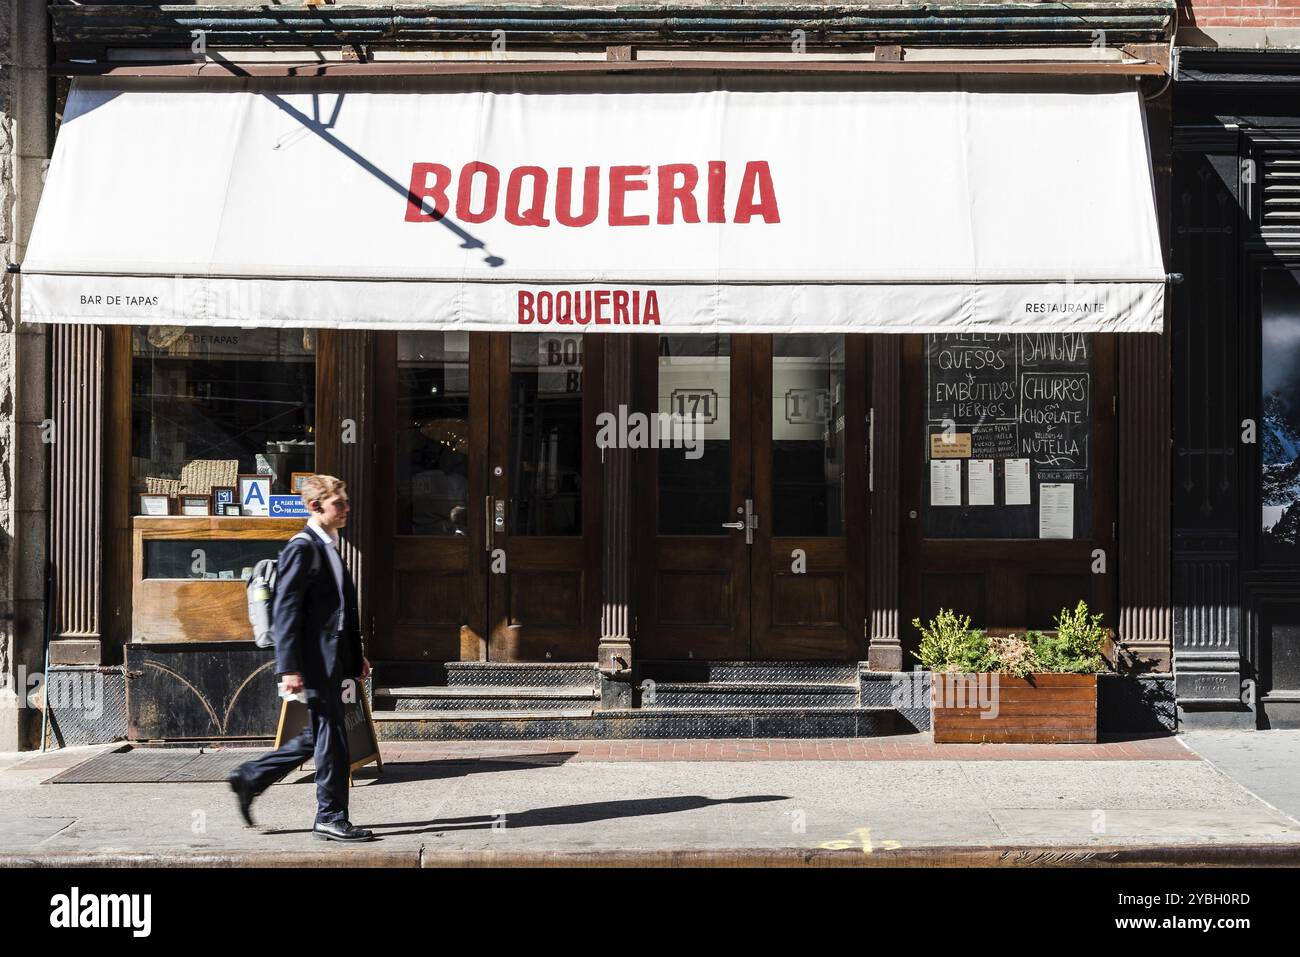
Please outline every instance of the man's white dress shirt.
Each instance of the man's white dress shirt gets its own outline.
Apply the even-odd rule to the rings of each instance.
[[[339,597],[339,610],[332,629],[336,632],[343,632],[343,622],[345,606],[345,595],[343,581],[344,570],[338,548],[339,538],[337,531],[331,529],[327,530],[318,523],[313,515],[308,521],[308,525],[313,531],[327,546],[327,551],[332,570],[336,581]]]

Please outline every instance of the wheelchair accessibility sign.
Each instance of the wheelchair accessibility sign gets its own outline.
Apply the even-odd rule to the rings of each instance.
[[[309,514],[300,497],[296,495],[270,495],[269,516],[274,517],[301,517],[306,518]]]

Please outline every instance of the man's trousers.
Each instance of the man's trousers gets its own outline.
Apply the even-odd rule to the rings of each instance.
[[[334,823],[348,819],[348,785],[350,762],[341,687],[320,692],[308,698],[309,721],[303,731],[276,750],[240,766],[237,771],[258,795],[310,758],[314,757],[317,803],[316,823]]]

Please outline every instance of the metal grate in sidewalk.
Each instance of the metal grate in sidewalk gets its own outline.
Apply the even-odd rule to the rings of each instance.
[[[128,750],[107,752],[94,757],[58,774],[46,783],[53,784],[170,783],[221,782],[239,765],[260,755],[263,751],[245,748],[211,750],[201,749],[133,748]]]

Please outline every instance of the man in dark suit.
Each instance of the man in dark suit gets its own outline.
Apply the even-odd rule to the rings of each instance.
[[[373,839],[372,832],[352,825],[348,819],[348,780],[350,761],[344,714],[344,681],[363,679],[369,672],[369,663],[363,656],[355,587],[338,551],[338,529],[346,525],[350,506],[343,482],[331,476],[313,475],[303,483],[301,495],[310,515],[306,528],[290,540],[278,558],[271,614],[280,686],[290,693],[306,692],[309,721],[302,732],[277,750],[240,766],[228,778],[246,822],[252,827],[250,808],[254,798],[314,755],[318,809],[313,834],[320,839],[354,842]]]

